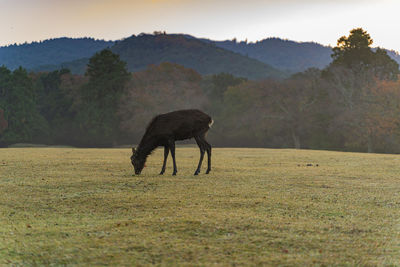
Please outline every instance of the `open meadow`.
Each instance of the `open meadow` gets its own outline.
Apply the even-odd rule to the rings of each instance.
[[[258,149],[227,149],[217,148],[213,150],[213,170],[205,176],[206,160],[199,176],[193,176],[200,152],[195,147],[177,147],[178,176],[172,176],[172,161],[169,157],[165,176],[158,176],[162,163],[162,148],[150,156],[146,167],[140,176],[134,176],[130,161],[131,149],[18,148],[0,149],[0,265],[74,265],[85,266],[108,265],[130,266],[161,265],[222,266],[245,265],[339,265],[400,266],[400,155],[365,154],[321,151]]]

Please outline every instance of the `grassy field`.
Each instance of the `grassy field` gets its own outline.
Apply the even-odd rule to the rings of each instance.
[[[158,150],[151,156],[141,176],[134,176],[130,160],[130,149],[17,148],[0,150],[0,265],[75,265],[86,266],[105,265],[136,266],[155,265],[227,266],[242,265],[339,265],[400,266],[400,155],[385,155],[296,150],[246,149],[213,149],[213,171],[208,175],[193,176],[199,154],[196,148],[177,148],[178,175],[173,177],[170,158],[165,176],[159,176],[162,160],[162,150]]]

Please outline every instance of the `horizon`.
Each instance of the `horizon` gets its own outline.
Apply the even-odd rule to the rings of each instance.
[[[396,51],[400,51],[400,41],[391,36],[400,20],[395,12],[400,8],[400,4],[393,0],[375,1],[371,0],[329,1],[305,0],[301,1],[289,0],[276,1],[272,0],[255,0],[248,2],[221,0],[216,3],[210,0],[154,0],[150,1],[140,0],[131,1],[125,0],[79,0],[64,1],[38,0],[34,2],[26,0],[0,0],[2,7],[0,11],[0,21],[2,25],[0,32],[0,46],[37,42],[65,37],[70,38],[89,38],[114,41],[143,33],[151,33],[155,31],[165,31],[170,34],[181,33],[217,41],[228,40],[247,41],[252,43],[269,38],[276,38],[298,42],[311,42],[333,47],[341,36],[347,36],[352,29],[360,27],[367,31],[374,41],[373,47],[380,47]]]
[[[81,39],[92,39],[96,41],[113,42],[122,41],[135,35],[137,37],[143,34],[154,35],[155,30],[153,33],[147,33],[143,32],[138,34],[133,34],[129,36],[118,39],[113,40],[109,40],[102,38],[96,38],[88,36],[80,37],[72,37],[64,36],[51,38],[47,39],[28,42],[21,43],[17,43],[1,46],[0,47],[1,48],[12,46],[19,46],[27,44],[28,45],[36,43],[39,43],[52,40],[63,39],[63,38],[76,40]],[[322,44],[314,41],[301,41],[286,39],[273,36],[275,37],[268,37],[258,40],[254,41],[240,40],[236,40],[238,43],[241,42],[247,41],[247,44],[255,44],[255,43],[271,39],[278,39],[284,41],[299,43],[300,44],[311,43],[323,46],[324,47],[328,47],[333,48],[333,46],[327,45]],[[212,41],[232,41],[237,38],[230,39],[226,39],[218,40],[210,39],[206,37],[202,37],[194,36],[189,34],[181,33],[170,33],[166,32],[167,35],[189,35],[197,39],[208,39]],[[388,49],[383,47],[379,47],[394,52],[400,55],[400,50]],[[372,46],[372,48],[377,48],[380,46]]]
[[[92,39],[96,41],[115,42],[122,41],[131,37],[134,36],[138,37],[142,35],[154,35],[156,31],[151,32],[142,32],[138,34],[132,34],[128,36],[117,39],[112,40],[112,39],[99,38],[91,37],[92,36],[74,37],[63,36],[48,38],[49,39],[36,40],[28,42],[26,41],[22,43],[16,43],[5,45],[0,45],[0,47],[17,46],[26,45],[24,44],[31,45],[29,44],[39,43],[47,41],[63,39],[71,39],[75,40],[82,39]],[[266,37],[259,40],[252,41],[244,40],[236,40],[236,42],[247,42],[247,44],[252,44],[266,40],[273,39],[278,39],[284,41],[299,43],[313,43],[321,45],[327,47],[331,47],[331,46],[318,43],[314,41],[302,41],[292,40],[274,36],[270,37]],[[227,39],[219,39],[221,40],[210,39],[207,37],[203,37],[195,36],[190,34],[182,33],[172,33],[166,32],[167,35],[185,35],[190,36],[197,39],[207,39],[211,41],[217,41],[215,42],[226,41],[232,41],[237,38]]]

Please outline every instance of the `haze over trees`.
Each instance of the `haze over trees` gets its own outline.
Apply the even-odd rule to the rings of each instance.
[[[0,144],[7,145],[22,142],[84,146],[110,146],[137,143],[150,119],[157,114],[185,108],[200,108],[212,116],[215,122],[209,134],[210,142],[217,146],[285,147],[355,151],[400,153],[400,96],[399,65],[382,49],[372,49],[372,37],[362,29],[353,29],[348,36],[341,37],[333,50],[331,63],[322,69],[311,68],[284,78],[255,79],[223,72],[206,75],[176,62],[161,62],[148,66],[144,69],[130,73],[129,65],[115,51],[115,47],[125,51],[122,46],[132,42],[143,41],[143,61],[152,56],[144,48],[155,40],[165,45],[164,50],[174,54],[168,59],[180,57],[179,51],[174,49],[176,41],[193,50],[197,48],[207,54],[212,46],[180,36],[174,38],[161,34],[141,38],[135,37],[112,48],[99,51],[89,59],[85,75],[76,75],[65,69],[48,72],[28,72],[22,68],[11,70],[5,67],[0,67]],[[124,58],[137,52],[131,51]]]
[[[147,70],[141,71],[133,74],[132,78],[126,87],[125,96],[120,102],[118,113],[120,116],[120,125],[125,133],[132,138],[139,139],[144,133],[145,127],[156,114],[167,113],[167,112],[180,109],[203,108],[207,102],[207,98],[204,94],[202,86],[202,76],[193,70],[174,63],[162,63],[162,64],[149,66]]]

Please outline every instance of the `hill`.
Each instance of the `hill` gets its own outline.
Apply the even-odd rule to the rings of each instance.
[[[0,48],[0,64],[12,69],[22,66],[33,71],[49,71],[65,67],[76,73],[83,74],[89,58],[95,53],[107,47],[111,47],[114,52],[119,54],[123,60],[127,61],[129,70],[134,71],[143,70],[150,64],[157,64],[167,61],[180,64],[186,67],[194,69],[202,74],[210,74],[225,72],[253,79],[269,77],[282,77],[289,73],[303,71],[310,67],[323,68],[331,62],[331,47],[311,42],[298,42],[276,38],[269,38],[252,43],[244,42],[239,42],[235,40],[215,41],[207,39],[199,39],[190,35],[176,34],[142,34],[129,37],[120,41],[104,41],[91,38],[59,38],[19,45],[12,45]],[[396,51],[386,50],[393,59],[400,63],[400,55]]]
[[[309,68],[317,68],[321,69],[327,66],[332,61],[331,57],[332,49],[331,47],[322,45],[314,42],[298,42],[276,38],[268,38],[254,43],[238,42],[236,40],[214,41],[207,39],[201,39],[208,43],[212,43],[219,47],[253,58],[270,65],[280,70],[293,73],[303,71]],[[400,64],[400,57],[399,53],[393,50],[384,49],[390,57]]]
[[[8,68],[13,70],[21,66],[28,69],[40,69],[39,66],[50,65],[54,66],[66,62],[76,60],[81,58],[90,57],[96,52],[105,48],[114,45],[113,41],[96,40],[92,38],[64,38],[51,39],[40,42],[27,43],[19,45],[13,45],[0,47],[0,66],[4,65]],[[50,69],[55,67],[46,67]]]
[[[199,40],[223,49],[229,51],[240,54],[249,58],[255,59],[269,65],[278,70],[288,73],[294,73],[303,71],[309,68],[317,68],[322,69],[332,62],[331,55],[332,52],[331,47],[311,42],[298,42],[276,38],[269,38],[255,43],[237,42],[236,40],[214,41],[207,39],[198,39],[189,35],[180,35],[180,37],[185,37],[191,41]],[[64,62],[61,66],[72,70],[76,73],[83,73],[89,58],[85,58],[70,62]],[[390,57],[400,64],[400,56],[397,51],[385,49]],[[132,61],[132,68],[134,71],[143,69],[143,67],[133,61],[136,60],[128,55],[124,55],[125,59]],[[199,67],[197,63],[192,61],[190,64],[186,65],[188,62],[184,60],[180,60],[183,65],[197,69]],[[160,60],[155,59],[155,54],[153,58],[147,62],[155,62],[159,63]],[[59,68],[59,66],[50,66],[49,70]],[[113,48],[114,52],[125,54],[117,49]],[[41,66],[40,69],[44,70],[47,66]],[[144,57],[139,53],[135,53],[139,57]],[[180,50],[176,46],[174,50]],[[176,37],[178,35],[167,35]],[[170,59],[171,63],[176,61]],[[148,50],[147,54],[151,54]],[[174,47],[171,44],[170,48]],[[202,70],[199,71],[204,74]]]
[[[180,35],[174,34],[170,35],[162,34],[141,34],[135,37],[135,35],[117,42],[110,48],[113,52],[119,55],[121,59],[127,62],[128,70],[132,72],[140,71],[145,69],[150,65],[157,65],[163,62],[168,62],[180,64],[187,68],[191,68],[204,75],[224,72],[251,79],[261,79],[271,77],[284,77],[286,74],[270,66],[255,59],[218,47],[211,43],[207,43],[195,38],[189,38],[185,35]],[[58,65],[41,66],[36,70],[52,70],[60,68],[68,68],[74,73],[83,74],[89,58],[83,58],[81,59],[63,63]]]
[[[213,43],[217,46],[258,60],[281,70],[286,70],[292,72],[296,72],[303,71],[311,67],[319,68],[323,68],[328,65],[331,61],[330,53],[332,52],[331,47],[323,46],[319,44],[311,42],[298,42],[280,39],[278,38],[269,38],[254,43],[238,42],[235,40],[218,41],[204,40]]]
[[[112,51],[120,55],[121,59],[127,62],[129,70],[133,72],[142,70],[151,64],[159,64],[163,62],[169,62],[176,63],[195,70],[202,74],[213,74],[223,72],[252,79],[258,79],[272,77],[284,77],[282,72],[272,67],[257,60],[243,56],[237,53],[220,48],[212,44],[209,44],[197,39],[190,39],[183,35],[172,35],[158,34],[154,35],[142,34],[128,38],[116,43],[112,48]]]

